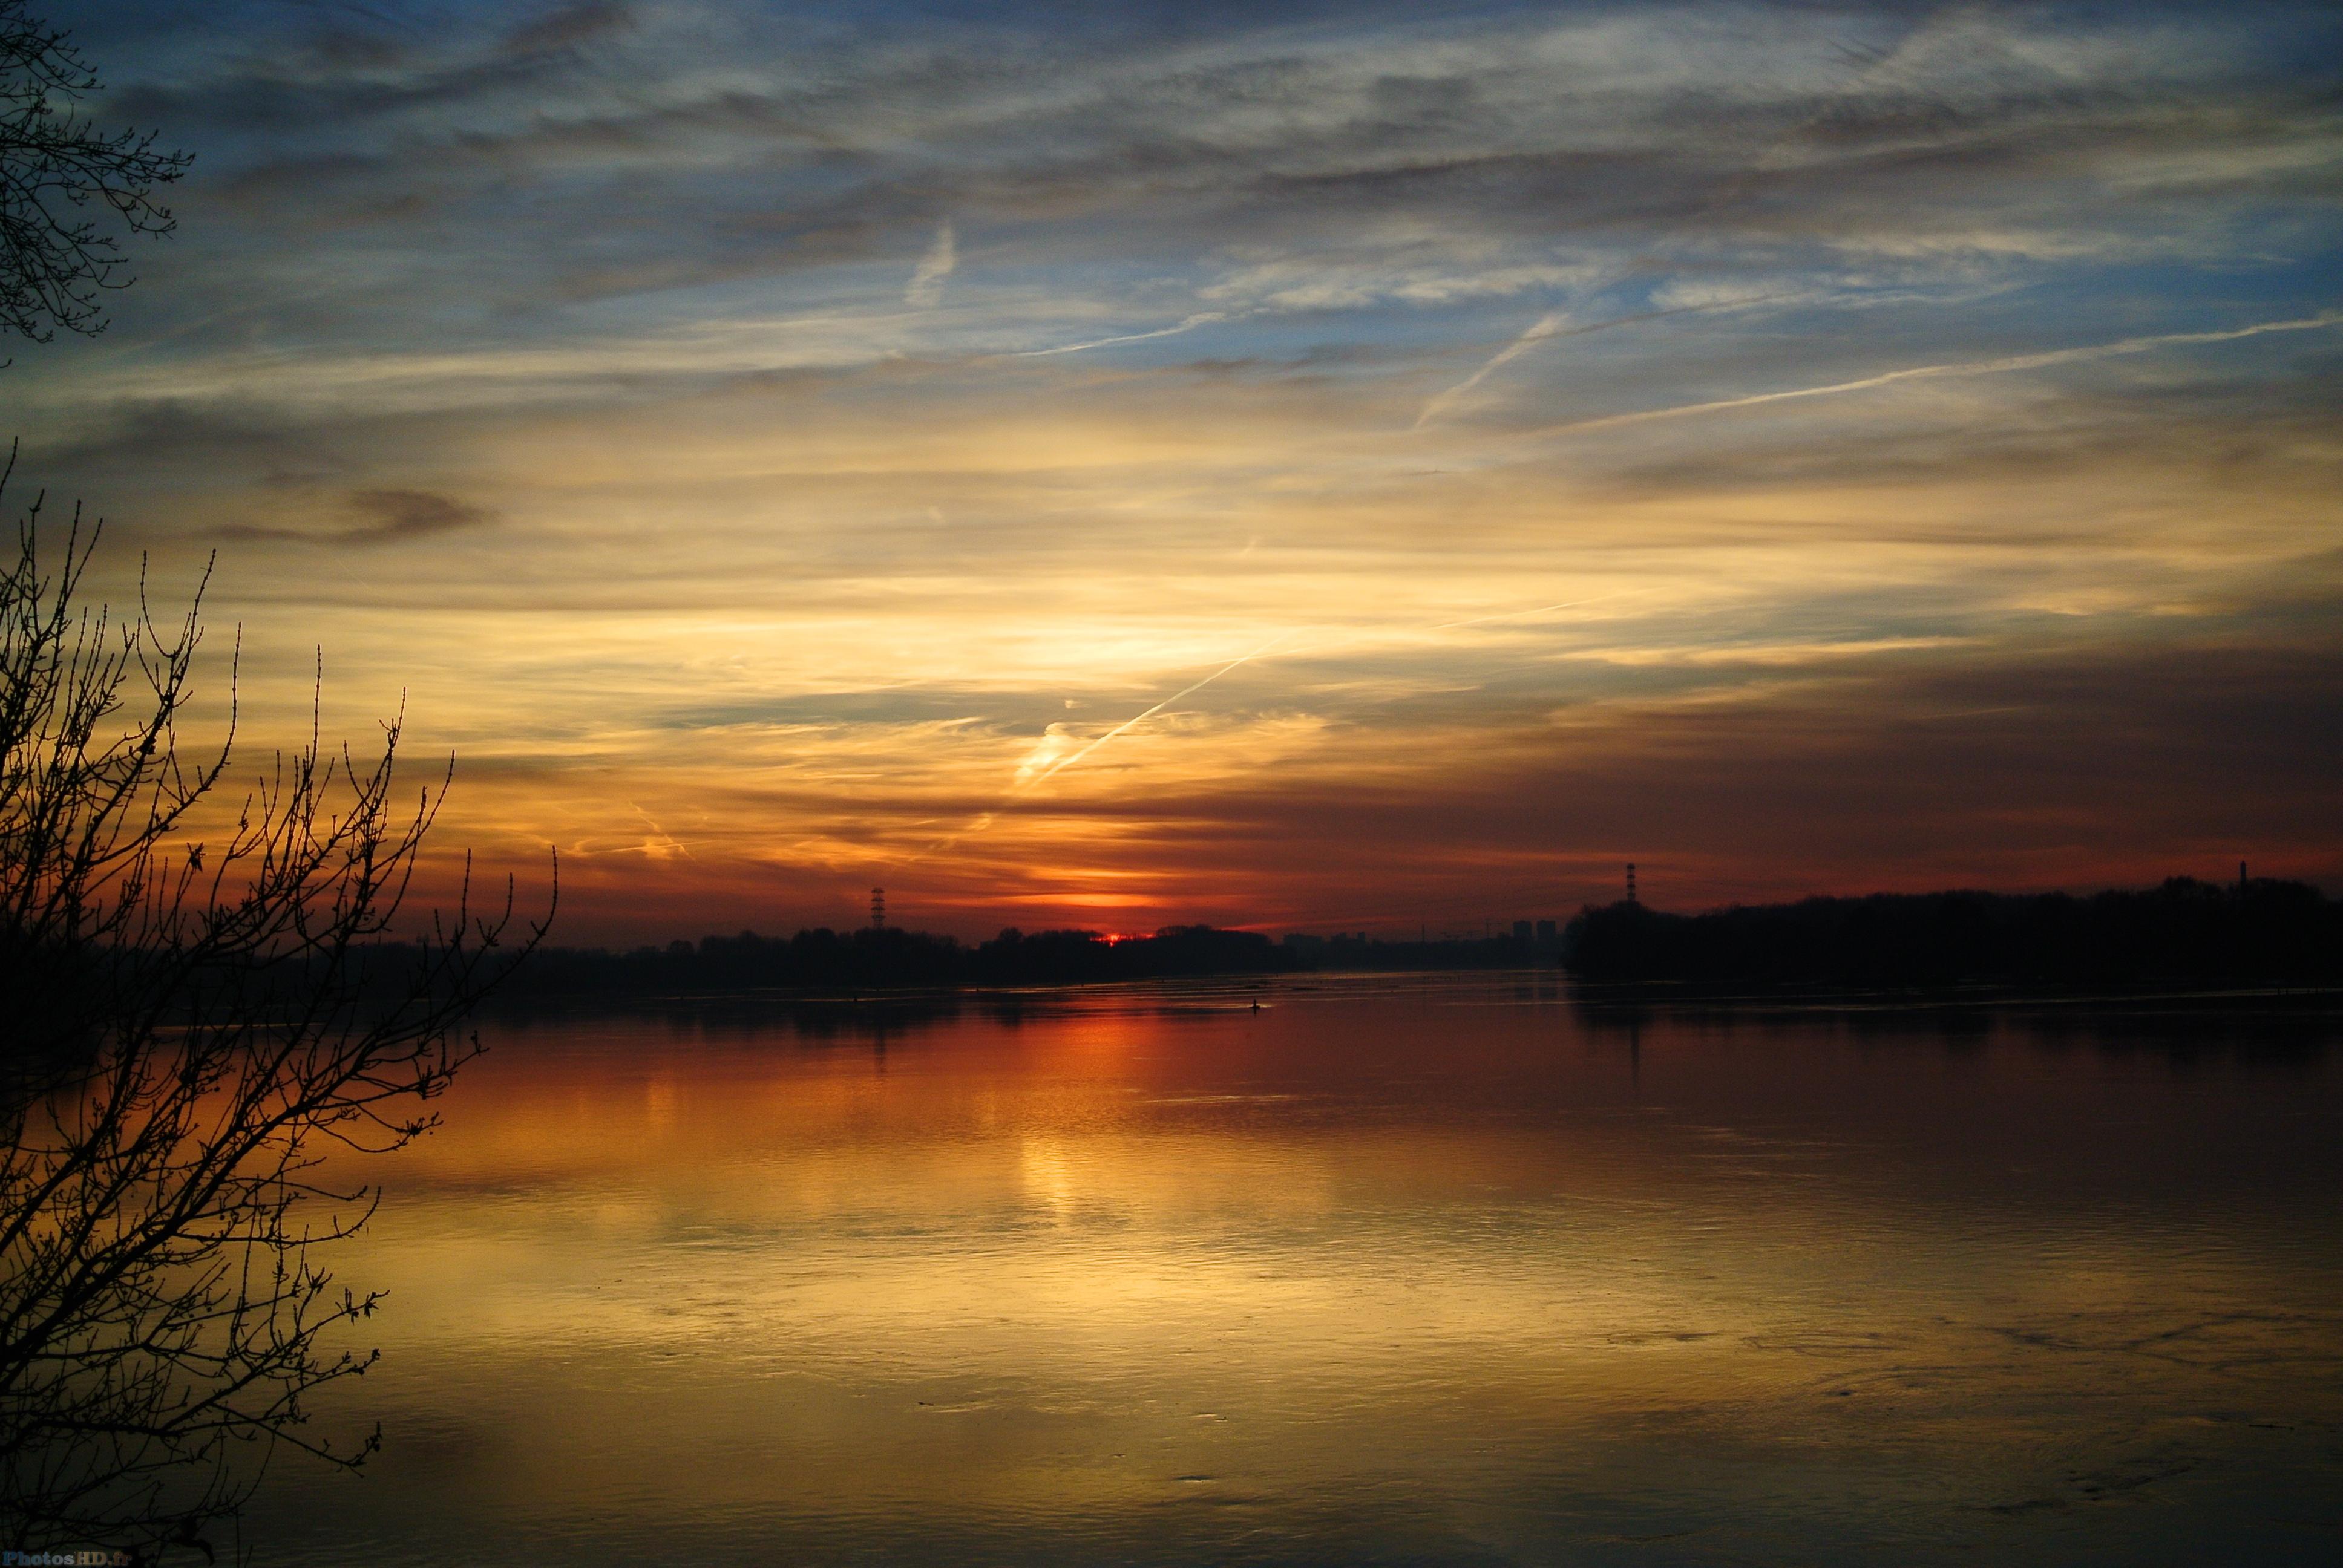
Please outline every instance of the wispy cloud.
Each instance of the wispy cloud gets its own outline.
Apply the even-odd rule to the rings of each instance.
[[[314,528],[238,523],[219,528],[220,537],[367,546],[424,539],[487,524],[496,518],[494,510],[445,494],[417,489],[381,488],[353,491],[346,498],[347,508],[363,518],[358,523]]]
[[[635,25],[630,8],[616,0],[571,0],[514,29],[506,41],[508,48],[518,53],[569,48]]]
[[[940,302],[943,283],[956,271],[958,264],[956,235],[953,224],[946,219],[938,227],[932,243],[915,268],[905,293],[906,303],[917,308],[932,308]]]

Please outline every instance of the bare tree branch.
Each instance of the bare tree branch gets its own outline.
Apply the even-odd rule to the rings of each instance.
[[[333,1345],[333,1332],[372,1314],[381,1297],[337,1289],[320,1254],[367,1223],[379,1192],[326,1179],[329,1153],[394,1150],[437,1124],[431,1102],[479,1048],[462,1017],[510,963],[540,941],[550,918],[515,927],[511,880],[488,909],[476,908],[468,864],[458,903],[417,942],[388,940],[449,777],[410,795],[396,781],[397,718],[372,760],[322,744],[314,704],[307,744],[275,757],[227,813],[233,730],[213,749],[183,753],[179,731],[201,635],[201,588],[184,615],[158,616],[143,586],[135,614],[87,608],[79,593],[99,532],[75,514],[55,545],[36,498],[21,518],[15,563],[0,570],[0,1533],[20,1547],[116,1544],[149,1557],[210,1548],[202,1532],[236,1514],[279,1444],[355,1467],[380,1440],[311,1433],[307,1397],[318,1387],[365,1373],[374,1356]]]
[[[100,131],[75,106],[103,85],[63,32],[27,14],[24,0],[0,0],[0,329],[38,342],[50,341],[57,328],[93,336],[106,327],[102,296],[130,284],[118,235],[99,222],[105,213],[128,232],[159,236],[172,232],[176,222],[156,192],[184,176],[193,155],[157,149],[157,132]]]

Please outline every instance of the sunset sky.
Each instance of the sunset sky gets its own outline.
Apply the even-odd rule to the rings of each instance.
[[[2343,16],[2287,5],[758,5],[51,4],[112,89],[90,108],[197,156],[102,338],[15,346],[0,392],[18,477],[107,518],[104,590],[183,595],[214,550],[213,647],[243,626],[245,739],[258,749],[303,731],[321,648],[327,730],[364,743],[406,692],[409,748],[458,763],[439,839],[537,882],[558,846],[568,942],[858,922],[876,884],[900,923],[982,937],[1002,925],[1470,931],[1615,897],[1625,860],[1661,906],[1946,885],[2077,889],[2236,870],[2343,881]]]

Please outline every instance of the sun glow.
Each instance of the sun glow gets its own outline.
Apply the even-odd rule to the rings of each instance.
[[[1859,45],[1795,8],[1722,22],[1688,13],[1357,23],[1290,58],[1276,32],[1230,28],[1200,55],[1148,35],[1032,47],[1009,25],[942,98],[902,91],[888,50],[848,28],[814,67],[776,22],[740,22],[731,111],[699,115],[705,52],[679,13],[648,11],[570,54],[528,57],[571,110],[548,124],[481,17],[449,26],[431,55],[291,51],[254,75],[165,18],[121,46],[126,81],[165,80],[197,162],[183,225],[99,347],[8,371],[25,474],[101,509],[158,587],[191,582],[217,548],[211,611],[244,628],[244,733],[259,751],[297,736],[322,642],[329,732],[360,737],[407,692],[411,750],[460,759],[444,837],[516,867],[563,853],[565,934],[583,941],[854,922],[874,881],[969,936],[1013,921],[1359,925],[1474,903],[1491,916],[1567,912],[1634,859],[1686,902],[1858,886],[2059,885],[2206,869],[2246,840],[2302,875],[2343,874],[2326,790],[2341,566],[2328,207],[2303,193],[2343,158],[2335,122],[2238,61],[2326,57],[2324,33],[2273,54],[2240,11],[2120,37],[2057,12],[1963,13],[1956,71],[1881,12]],[[242,118],[257,82],[333,82],[356,70],[366,90],[305,95],[315,159],[269,158]],[[795,121],[805,91],[836,117],[810,163],[742,127]],[[2018,114],[2063,155],[2009,169],[1975,128]],[[553,233],[582,191],[624,188],[639,221]],[[368,153],[389,140],[436,173],[417,189]]]

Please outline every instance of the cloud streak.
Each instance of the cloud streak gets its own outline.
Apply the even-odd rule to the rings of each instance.
[[[274,539],[308,543],[373,546],[420,540],[487,525],[498,517],[493,510],[448,495],[418,489],[378,488],[355,491],[347,496],[347,507],[367,520],[337,528],[315,529],[236,523],[220,528],[221,537],[242,539]]]
[[[2162,348],[2236,341],[2268,334],[2324,330],[2343,323],[2343,311],[2325,311],[2315,316],[2259,323],[2237,328],[2144,336],[2107,343],[1978,360],[1910,367],[1850,380],[1603,416],[1540,427],[1534,434],[1548,435],[1588,431],[1864,391],[1908,381],[2000,375],[2149,352]]]

